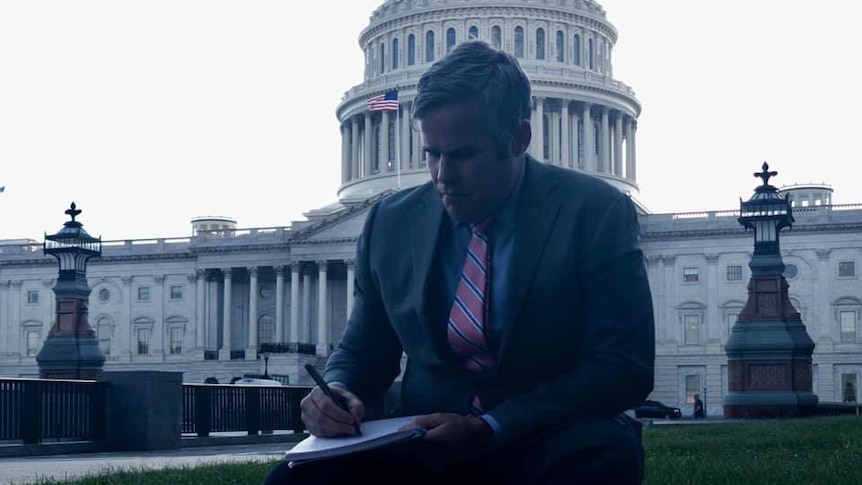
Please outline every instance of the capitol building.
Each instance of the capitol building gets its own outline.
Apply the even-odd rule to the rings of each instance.
[[[727,359],[722,348],[745,301],[754,238],[737,222],[738,210],[654,215],[638,200],[637,129],[641,107],[633,88],[614,78],[613,55],[618,33],[599,4],[592,0],[388,0],[372,13],[369,24],[358,36],[365,59],[364,82],[347,90],[337,109],[341,140],[341,183],[334,204],[307,211],[305,220],[278,227],[246,228],[230,217],[193,218],[191,237],[104,241],[102,257],[89,263],[89,320],[107,357],[106,370],[181,370],[186,382],[201,382],[209,376],[226,383],[233,377],[268,373],[289,384],[308,384],[302,368],[307,361],[320,365],[337,342],[352,306],[355,246],[368,210],[380,197],[429,181],[418,134],[408,121],[420,74],[464,40],[481,39],[516,56],[531,80],[533,98],[531,155],[543,162],[596,175],[630,196],[639,209],[642,238],[655,309],[656,335],[656,378],[652,398],[691,413],[692,394],[700,392],[710,415],[720,415],[722,398],[727,390]],[[828,184],[783,186],[782,193],[792,196],[796,223],[781,236],[791,299],[816,344],[814,355],[814,391],[822,401],[858,401],[862,359],[862,289],[856,264],[862,257],[862,205],[834,205]],[[36,356],[52,324],[57,261],[43,254],[41,241],[0,241],[0,376],[37,376]],[[398,92],[390,110],[370,110],[369,99]]]

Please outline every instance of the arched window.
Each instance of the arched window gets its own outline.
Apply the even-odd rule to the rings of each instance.
[[[380,74],[385,72],[386,49],[386,44],[381,42],[380,44],[379,61],[379,70]]]
[[[435,45],[434,47],[435,40],[435,36],[433,31],[430,30],[426,32],[426,38],[425,42],[426,46],[425,62],[433,62],[435,58]]]
[[[493,26],[491,32],[492,46],[497,49],[501,49],[502,43],[501,28],[498,26]]]
[[[478,27],[474,26],[471,26],[468,31],[468,39],[472,40],[480,38],[479,37],[479,32]]]
[[[413,33],[408,36],[407,51],[407,66],[411,66],[415,64],[415,37]]]
[[[446,52],[447,54],[454,49],[456,42],[456,32],[454,28],[449,28],[446,33]]]
[[[392,40],[392,58],[391,69],[394,70],[399,69],[400,59],[399,41],[397,38]]]
[[[543,28],[538,28],[536,32],[536,59],[541,60],[545,60],[545,32]]]
[[[564,35],[562,31],[557,31],[555,44],[556,50],[556,61],[563,63],[565,58],[564,53]]]
[[[516,58],[524,58],[524,31],[522,27],[519,26],[514,29],[514,54]]]
[[[573,42],[573,63],[578,66],[581,65],[581,47],[580,36],[577,34],[575,34]]]
[[[594,48],[594,41],[593,39],[589,39],[588,44],[588,63],[590,71],[595,69]]]

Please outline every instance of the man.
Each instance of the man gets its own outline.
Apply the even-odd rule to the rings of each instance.
[[[696,419],[705,418],[704,406],[703,402],[700,398],[699,392],[693,395],[694,400],[693,405],[693,417]]]
[[[478,41],[468,41],[432,66],[419,80],[412,118],[421,132],[432,182],[387,197],[371,209],[357,247],[355,301],[344,335],[326,365],[324,378],[350,405],[344,412],[316,387],[302,403],[303,421],[316,436],[351,435],[369,403],[378,401],[399,373],[402,351],[408,358],[401,385],[401,410],[428,431],[419,443],[342,460],[273,469],[267,483],[329,483],[361,477],[380,483],[415,483],[421,476],[432,482],[476,480],[491,483],[638,483],[641,478],[642,450],[634,428],[619,414],[643,401],[653,387],[654,335],[651,298],[638,239],[637,215],[629,198],[603,181],[577,172],[541,164],[525,154],[531,141],[529,81],[513,57]]]

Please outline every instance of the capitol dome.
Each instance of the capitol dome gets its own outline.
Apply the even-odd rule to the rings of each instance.
[[[599,4],[591,0],[388,0],[371,14],[369,25],[360,33],[359,44],[365,55],[364,82],[347,91],[337,109],[342,135],[342,182],[337,195],[342,202],[364,200],[387,190],[418,185],[430,180],[421,151],[420,135],[408,123],[419,77],[429,66],[466,40],[479,39],[516,56],[531,82],[533,140],[528,152],[539,161],[595,174],[628,194],[636,195],[636,129],[641,107],[631,87],[613,78],[612,53],[618,34]],[[397,101],[391,101],[392,110],[369,110],[369,99],[397,91]]]

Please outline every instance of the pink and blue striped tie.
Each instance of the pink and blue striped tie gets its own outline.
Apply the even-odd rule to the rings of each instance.
[[[456,292],[454,301],[448,320],[448,338],[450,345],[462,360],[464,368],[473,372],[483,372],[494,366],[494,357],[489,349],[485,336],[489,319],[490,297],[490,253],[487,232],[491,219],[470,226],[472,235]],[[475,396],[472,403],[472,413],[477,416],[482,414],[482,407],[478,396]]]

